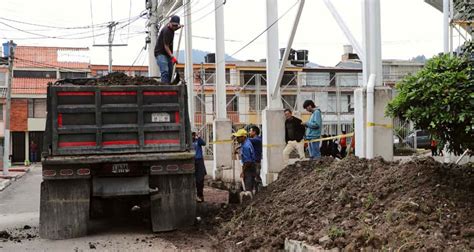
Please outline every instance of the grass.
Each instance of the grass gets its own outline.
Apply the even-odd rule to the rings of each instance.
[[[328,231],[328,236],[333,240],[337,239],[336,238],[345,236],[345,234],[344,230],[338,227],[334,226],[332,226]]]

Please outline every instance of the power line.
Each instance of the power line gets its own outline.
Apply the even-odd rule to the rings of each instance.
[[[46,67],[56,68],[60,70],[66,70],[72,72],[85,72],[78,69],[74,69],[61,67],[54,65],[41,62],[24,59],[16,57],[15,56],[15,60],[21,61],[29,63],[33,64],[31,65]]]
[[[27,22],[23,21],[16,20],[2,17],[0,17],[0,19],[7,21],[24,24],[34,26],[46,28],[59,29],[87,29],[92,27],[90,26],[81,26],[69,27],[53,26],[40,24]],[[98,27],[106,26],[106,24],[97,24]]]
[[[71,38],[70,36],[85,34],[89,33],[89,31],[82,32],[76,33],[66,34],[54,36],[44,35],[45,34],[36,33],[13,26],[10,25],[0,21],[0,24],[2,24],[6,26],[25,33],[38,36],[40,37],[24,38],[17,38],[17,40],[36,39],[67,39],[65,40],[84,39],[91,38],[91,37],[95,38],[95,36],[100,36],[108,34],[108,32],[104,32],[99,34],[94,34],[93,32],[92,36],[74,37]],[[130,25],[138,20],[146,14],[147,13],[143,12],[141,14],[135,17],[129,22],[126,23],[119,27],[119,29],[122,29]],[[98,30],[104,30],[109,28],[105,27]],[[121,22],[116,22],[119,23],[123,23],[123,21]]]
[[[233,57],[234,56],[238,53],[243,50],[258,39],[261,36],[266,32],[278,22],[286,15],[297,5],[300,0],[297,0],[294,5],[291,6],[291,7],[269,26],[259,34],[242,47],[232,54],[226,57],[227,58]]]

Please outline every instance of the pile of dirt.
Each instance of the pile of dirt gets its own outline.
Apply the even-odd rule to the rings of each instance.
[[[68,79],[60,80],[51,85],[62,85],[66,84],[83,85],[102,86],[117,85],[157,85],[164,84],[152,78],[140,76],[128,76],[124,73],[120,72],[114,72],[104,76],[97,78],[84,78]]]
[[[348,251],[363,248],[411,250],[426,249],[470,250],[474,248],[474,169],[472,165],[459,166],[438,163],[431,158],[416,159],[403,164],[376,159],[372,160],[360,159],[352,156],[340,161],[334,161],[330,158],[312,162],[304,161],[286,167],[281,173],[278,180],[270,185],[248,205],[235,208],[222,210],[213,221],[219,226],[217,233],[218,247],[242,249],[283,249],[285,239],[291,239],[326,248],[344,248]]]
[[[9,241],[21,243],[23,239],[24,240],[28,240],[30,241],[38,237],[38,230],[36,227],[32,227],[28,225],[26,225],[22,228],[13,228],[2,230],[0,232],[0,241],[3,242],[7,242]]]

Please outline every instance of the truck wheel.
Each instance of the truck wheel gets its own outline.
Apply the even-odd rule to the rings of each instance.
[[[194,174],[177,174],[171,175],[150,176],[150,188],[158,188],[157,192],[150,195],[150,201],[151,205],[150,209],[151,213],[151,219],[153,232],[168,231],[183,227],[194,225],[196,210],[196,191]]]
[[[83,236],[87,234],[87,223],[89,219],[90,191],[90,181],[85,179],[73,179],[69,180],[46,180],[41,183],[40,210],[40,228],[39,232],[41,238],[52,239],[66,239]]]

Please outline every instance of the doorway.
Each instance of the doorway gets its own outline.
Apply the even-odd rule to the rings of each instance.
[[[23,163],[25,160],[25,132],[12,132],[12,163]]]

